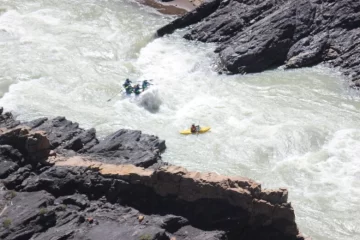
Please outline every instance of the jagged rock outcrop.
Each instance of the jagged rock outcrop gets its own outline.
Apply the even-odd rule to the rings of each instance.
[[[130,163],[141,167],[157,166],[161,165],[161,158],[160,153],[166,149],[165,141],[161,140],[156,136],[144,134],[140,131],[122,129],[106,137],[101,142],[97,138],[95,129],[85,130],[79,127],[79,124],[68,120],[64,117],[57,117],[53,119],[42,118],[27,122],[22,123],[14,118],[12,114],[7,112],[0,115],[0,132],[7,132],[1,135],[0,144],[6,144],[11,145],[11,141],[10,137],[14,135],[21,136],[21,141],[17,142],[17,147],[22,153],[26,149],[40,153],[39,149],[29,149],[31,144],[36,145],[39,137],[46,134],[46,139],[49,143],[49,146],[36,146],[43,149],[47,148],[63,155],[72,156],[76,154],[80,154],[90,156],[98,161],[110,162],[120,164]],[[27,134],[32,130],[31,136]],[[2,114],[3,110],[1,107],[0,111]]]
[[[287,199],[288,193],[285,189],[271,190],[262,190],[261,185],[247,178],[222,176],[212,173],[190,172],[183,168],[156,163],[147,168],[140,167],[142,155],[133,155],[128,159],[138,165],[122,164],[122,157],[131,153],[121,150],[130,148],[134,151],[142,151],[148,154],[146,149],[156,150],[157,154],[166,146],[154,136],[144,136],[138,131],[127,131],[121,130],[111,135],[102,142],[92,138],[93,130],[85,131],[63,118],[57,118],[54,124],[48,122],[47,128],[51,131],[57,132],[61,127],[63,130],[59,137],[64,137],[63,143],[55,140],[51,132],[43,132],[37,128],[47,122],[42,120],[33,125],[21,123],[14,128],[0,131],[0,176],[0,238],[17,240],[24,239],[108,239],[136,240],[140,239],[175,240],[232,240],[239,239],[246,240],[255,239],[301,240],[295,221],[294,211]],[[75,141],[80,141],[83,147],[93,140],[97,143],[88,150],[81,152],[82,148],[69,150],[68,145]],[[58,143],[56,148],[50,143]],[[58,152],[53,154],[50,150]]]
[[[12,113],[8,112],[2,112],[4,111],[2,107],[0,107],[0,128],[12,128],[18,126],[20,123],[20,121],[14,119]]]
[[[50,143],[44,132],[40,131],[30,131],[30,127],[17,127],[8,130],[0,128],[0,145],[9,145],[13,147],[29,158],[38,161],[43,159],[47,159],[50,152]]]
[[[297,68],[309,66],[324,62],[339,69],[352,80],[352,86],[360,86],[360,0],[343,0],[339,1],[325,0],[206,0],[203,5],[168,24],[156,32],[160,36],[170,33],[179,28],[183,28],[196,23],[184,37],[191,40],[197,40],[205,42],[215,42],[219,44],[216,50],[219,54],[220,63],[227,72],[234,73],[251,73],[263,71],[277,66],[284,65],[288,68]]]

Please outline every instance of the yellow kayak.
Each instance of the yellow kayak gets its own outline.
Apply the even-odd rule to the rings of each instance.
[[[210,130],[212,128],[208,127],[201,127],[199,131],[199,133],[204,133]],[[187,134],[192,134],[191,130],[189,129],[181,131],[180,130],[180,134],[189,135]],[[194,134],[196,134],[195,132]]]

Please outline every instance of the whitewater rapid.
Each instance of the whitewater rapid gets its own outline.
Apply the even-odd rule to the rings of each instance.
[[[20,120],[30,120],[40,117],[65,116],[69,119],[80,123],[81,127],[97,129],[99,136],[103,137],[121,128],[138,129],[166,140],[167,148],[162,160],[195,170],[250,177],[262,183],[264,187],[288,187],[300,230],[314,239],[325,240],[360,240],[360,98],[357,93],[348,89],[346,81],[335,71],[320,67],[286,71],[279,69],[257,74],[227,76],[216,74],[216,56],[213,52],[215,45],[187,41],[181,38],[183,30],[156,40],[153,36],[156,30],[174,18],[159,14],[153,9],[125,0],[55,0],[0,0],[0,106],[15,113]],[[117,96],[126,77],[134,80],[153,79],[151,89],[141,98]],[[211,132],[197,136],[181,136],[178,131],[187,128],[193,123],[212,127]]]

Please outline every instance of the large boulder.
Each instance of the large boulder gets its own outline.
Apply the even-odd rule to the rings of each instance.
[[[141,131],[125,130],[120,130],[108,136],[102,141],[87,151],[87,153],[100,157],[103,161],[121,164],[131,163],[137,166],[148,167],[157,163],[160,157],[160,153],[165,150],[165,141],[159,140],[159,138],[155,136],[147,135],[141,133]]]
[[[30,159],[37,160],[41,160],[47,158],[50,152],[50,143],[47,137],[45,132],[39,131],[32,131],[27,127],[16,127],[11,129],[0,129],[0,145],[9,145],[18,150],[26,157]]]
[[[12,128],[18,126],[20,123],[20,121],[16,120],[13,115],[12,113],[8,112],[3,113],[3,109],[4,108],[0,107],[0,128]]]

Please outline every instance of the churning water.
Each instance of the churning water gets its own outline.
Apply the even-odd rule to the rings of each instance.
[[[146,133],[157,135],[166,141],[168,148],[163,156],[164,161],[184,166],[191,170],[212,171],[223,174],[247,176],[263,183],[264,188],[288,187],[300,230],[318,240],[360,240],[360,98],[346,87],[346,83],[337,73],[321,67],[287,71],[279,69],[258,74],[229,76],[216,74],[215,68],[216,56],[213,52],[214,45],[187,41],[181,38],[183,32],[179,31],[170,36],[154,39],[153,34],[160,27],[170,21],[172,17],[161,15],[154,10],[131,1],[121,0],[0,0],[0,92],[2,96],[0,105],[17,114],[20,120],[29,120],[38,117],[63,115],[86,128],[95,127],[100,137],[122,128],[139,129]],[[133,80],[154,79],[152,88],[142,96],[126,98],[119,93],[123,81],[128,77]],[[212,127],[211,132],[197,136],[182,136],[178,131],[187,128],[193,123]]]

